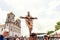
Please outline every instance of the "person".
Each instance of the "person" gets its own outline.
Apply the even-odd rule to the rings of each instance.
[[[29,40],[37,40],[37,35],[34,33],[32,33],[29,38]]]
[[[0,35],[0,40],[8,40],[5,38],[7,38],[9,34],[9,30],[8,29],[4,29],[2,32],[2,35]]]
[[[18,38],[16,38],[16,40],[21,40]]]
[[[48,36],[47,35],[43,36],[45,37],[45,40],[48,40]]]

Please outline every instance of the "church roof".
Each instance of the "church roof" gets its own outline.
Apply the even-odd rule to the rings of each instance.
[[[2,24],[1,23],[0,28],[5,26],[6,25]]]
[[[7,14],[10,15],[14,15],[15,16],[12,11],[11,13],[10,11],[10,13]]]

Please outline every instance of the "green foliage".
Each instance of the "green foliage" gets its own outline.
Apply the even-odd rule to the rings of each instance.
[[[57,25],[55,25],[55,31],[60,29],[60,22],[57,22]]]
[[[54,32],[55,31],[48,31],[47,34],[48,35]]]
[[[55,25],[55,31],[56,31],[60,29],[60,22],[55,23],[58,25]],[[48,35],[54,32],[54,31],[48,31],[47,35]]]
[[[57,22],[57,25],[60,25],[60,22]]]
[[[55,27],[55,31],[60,29],[60,25],[56,25]]]

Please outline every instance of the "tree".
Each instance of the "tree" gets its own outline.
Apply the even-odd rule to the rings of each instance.
[[[55,31],[60,29],[60,22],[57,22],[57,25],[55,25]]]
[[[48,31],[47,34],[48,35],[54,32],[55,31]]]
[[[47,34],[48,35],[60,29],[60,22],[57,22],[55,26],[55,31],[48,31]]]
[[[57,25],[60,25],[60,22],[57,22]]]

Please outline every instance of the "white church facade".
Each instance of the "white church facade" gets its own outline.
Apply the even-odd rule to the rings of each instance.
[[[21,27],[20,23],[21,23],[20,19],[15,20],[15,15],[11,12],[7,14],[7,18],[5,24],[1,25],[0,26],[0,35],[4,29],[8,29],[9,31],[9,36],[15,37],[16,36],[20,37],[21,33]]]

